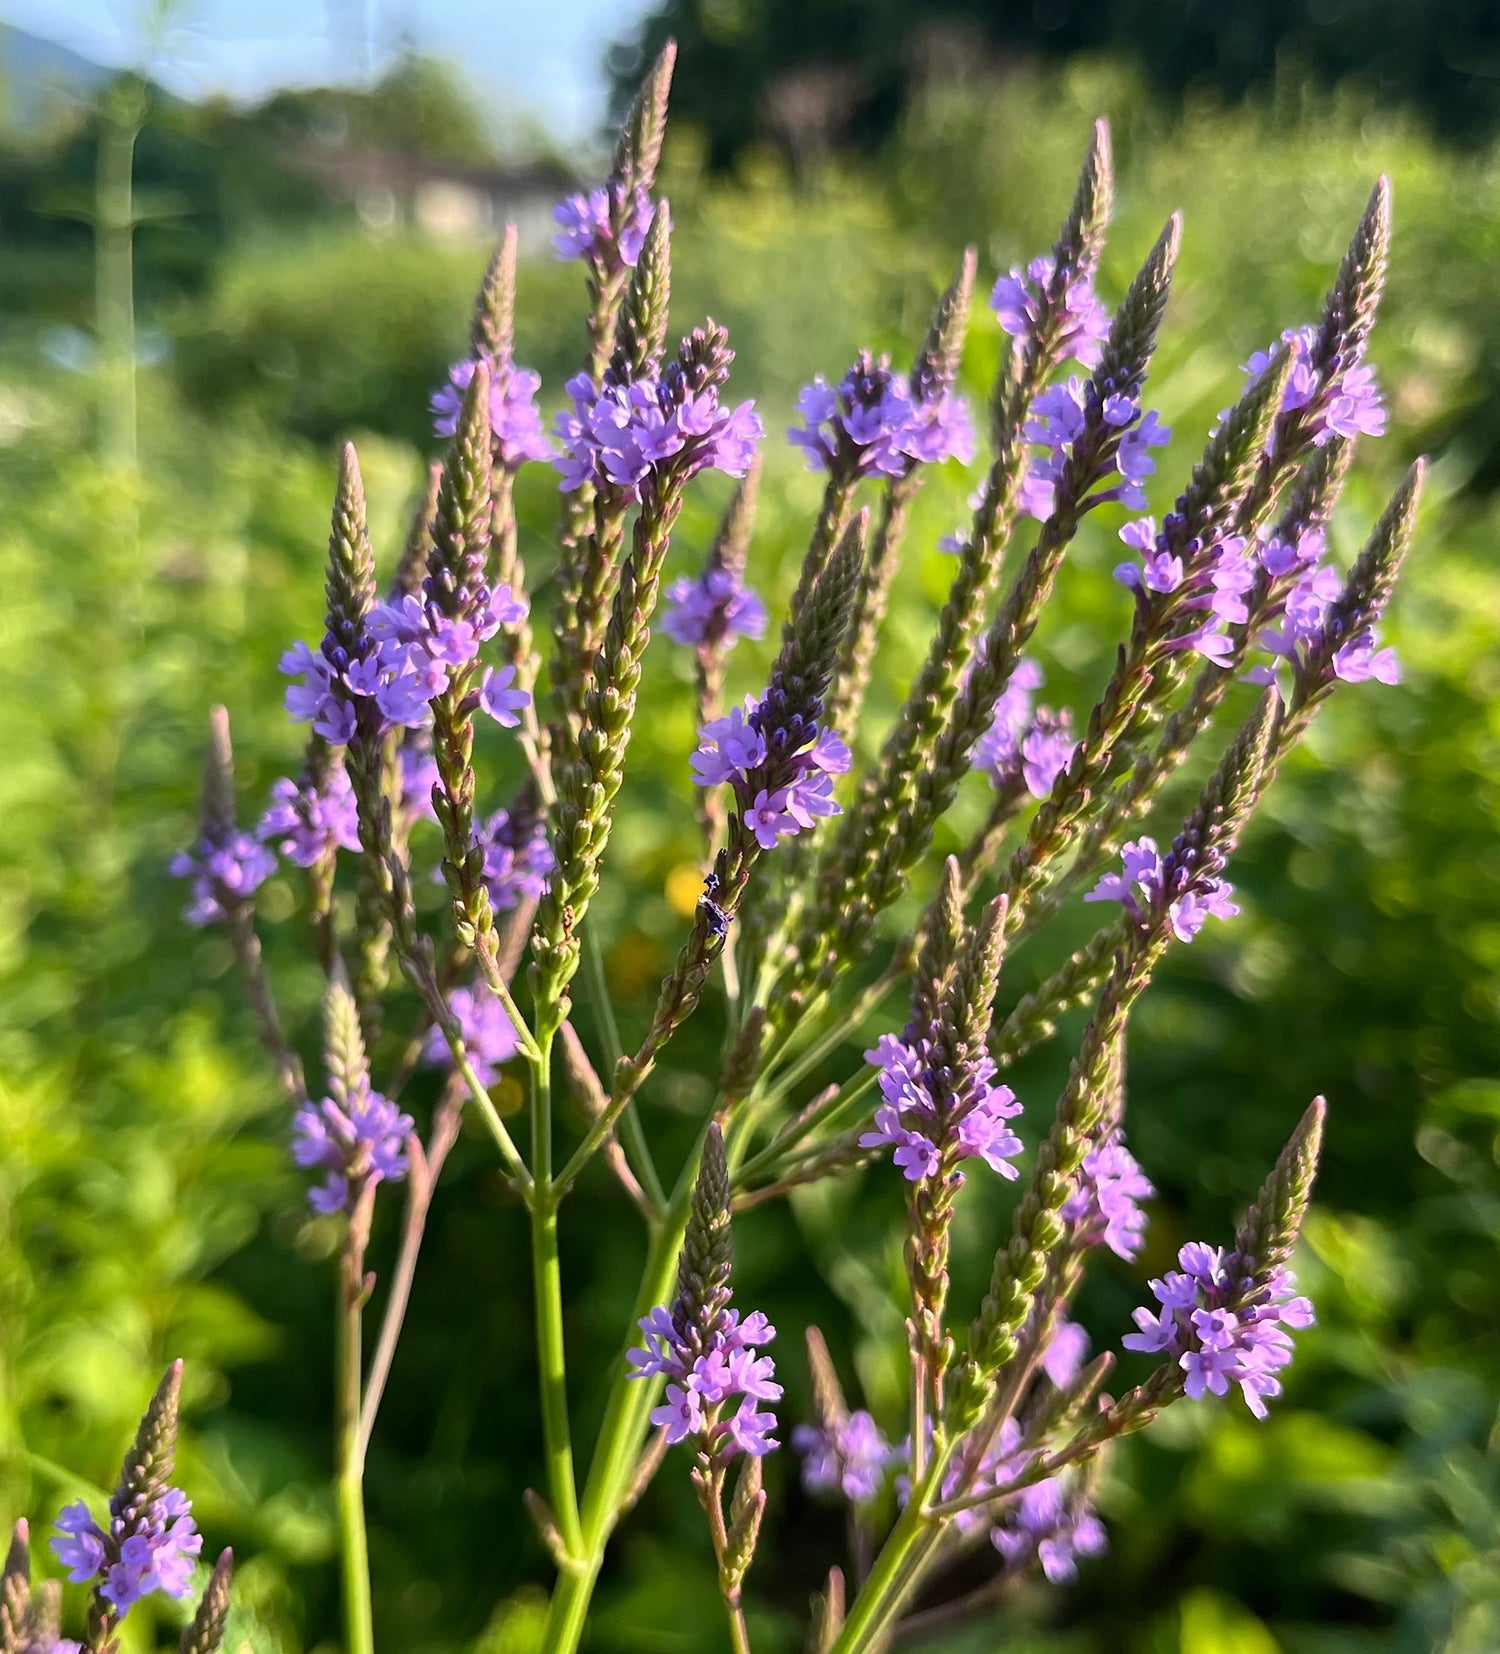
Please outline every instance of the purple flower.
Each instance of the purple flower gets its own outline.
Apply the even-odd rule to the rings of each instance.
[[[1083,1246],[1105,1245],[1126,1261],[1135,1258],[1144,1240],[1145,1216],[1138,1203],[1153,1197],[1155,1190],[1115,1130],[1085,1156],[1079,1171],[1077,1186],[1061,1210],[1062,1218],[1073,1225],[1075,1242]]]
[[[852,1504],[864,1504],[878,1495],[888,1470],[898,1457],[868,1412],[859,1410],[828,1426],[802,1425],[795,1427],[790,1444],[803,1457],[802,1478],[807,1491],[839,1495]]]
[[[1065,1312],[1059,1311],[1052,1330],[1041,1356],[1042,1369],[1052,1384],[1059,1389],[1064,1389],[1071,1385],[1079,1375],[1088,1356],[1090,1345],[1089,1335],[1084,1328],[1067,1318]]]
[[[876,357],[864,350],[835,390],[820,374],[799,394],[798,407],[804,425],[788,429],[789,440],[805,452],[808,469],[833,471],[849,481],[872,474],[901,477],[917,462],[937,463],[954,456],[966,464],[973,458],[975,439],[967,404],[946,385],[934,381],[915,387],[908,378],[893,373],[888,356]]]
[[[638,1323],[645,1336],[643,1345],[628,1352],[631,1378],[667,1377],[664,1401],[650,1413],[652,1424],[664,1429],[669,1444],[694,1438],[700,1450],[721,1462],[738,1454],[761,1456],[777,1447],[770,1434],[777,1424],[773,1413],[758,1411],[756,1401],[779,1401],[783,1388],[774,1381],[774,1360],[756,1356],[752,1352],[775,1337],[774,1329],[760,1311],[743,1319],[726,1303],[711,1314],[706,1328],[695,1321],[692,1307],[680,1296],[671,1308],[659,1305]],[[726,1411],[737,1396],[742,1398],[738,1406]]]
[[[1314,443],[1321,447],[1337,436],[1352,440],[1360,435],[1380,436],[1385,431],[1385,410],[1373,369],[1358,359],[1346,362],[1337,358],[1320,374],[1311,361],[1319,333],[1314,325],[1284,330],[1281,341],[1296,353],[1281,404],[1282,416],[1302,409]],[[1255,351],[1243,365],[1247,390],[1267,371],[1272,359],[1271,350]],[[1275,446],[1274,431],[1268,441],[1268,452]]]
[[[440,779],[429,733],[420,730],[407,733],[403,738],[399,751],[401,798],[401,809],[411,818],[423,816],[436,819],[432,799],[433,791]]]
[[[1109,329],[1109,314],[1094,292],[1090,273],[1076,269],[1069,274],[1053,325],[1058,360],[1071,359],[1090,369],[1098,365]],[[997,280],[990,299],[1003,331],[1014,338],[1035,338],[1041,317],[1041,298],[1053,281],[1055,264],[1050,255],[1034,259],[1024,272],[1017,266]]]
[[[501,1066],[516,1055],[520,1047],[516,1030],[499,999],[486,987],[457,987],[448,994],[448,1006],[459,1025],[467,1056],[480,1085],[488,1090],[499,1077]],[[442,1030],[434,1027],[428,1034],[423,1052],[426,1062],[447,1067],[452,1061],[451,1049]]]
[[[887,1034],[865,1056],[880,1070],[879,1085],[883,1101],[876,1110],[871,1129],[860,1136],[859,1145],[872,1148],[891,1146],[895,1163],[910,1183],[946,1174],[964,1159],[979,1158],[1005,1178],[1013,1179],[1019,1174],[1012,1161],[1024,1145],[1008,1123],[1023,1110],[1009,1086],[992,1084],[997,1065],[984,1053],[955,1072],[935,1061],[929,1040]]]
[[[1198,867],[1175,846],[1164,858],[1149,836],[1124,844],[1122,855],[1122,872],[1105,875],[1084,898],[1085,902],[1118,901],[1138,923],[1146,923],[1151,913],[1165,905],[1174,934],[1183,942],[1191,942],[1208,917],[1230,918],[1241,911],[1232,901],[1233,887],[1207,866]],[[1144,907],[1136,894],[1137,890],[1145,897]]]
[[[97,1580],[99,1596],[111,1604],[122,1620],[136,1602],[156,1590],[179,1600],[191,1594],[193,1571],[203,1544],[192,1517],[190,1501],[178,1490],[170,1487],[143,1509],[117,1492],[111,1499],[108,1532],[94,1522],[86,1504],[80,1501],[64,1509],[57,1521],[58,1534],[51,1539],[52,1549],[74,1584]]]
[[[406,1140],[413,1129],[413,1120],[362,1080],[343,1104],[330,1097],[302,1105],[294,1116],[292,1154],[297,1166],[325,1171],[324,1182],[308,1191],[309,1205],[320,1215],[352,1210],[362,1188],[384,1181],[400,1181],[407,1172]]]
[[[1281,1394],[1277,1373],[1291,1361],[1293,1350],[1290,1332],[1314,1324],[1313,1306],[1305,1297],[1295,1296],[1293,1275],[1279,1267],[1260,1285],[1239,1275],[1240,1260],[1202,1243],[1189,1243],[1178,1253],[1179,1269],[1149,1283],[1161,1311],[1139,1308],[1132,1313],[1138,1330],[1121,1339],[1126,1349],[1172,1356],[1185,1373],[1186,1395],[1197,1400],[1207,1393],[1226,1395],[1231,1383],[1238,1384],[1252,1415],[1264,1419],[1267,1400]]]
[[[1072,735],[1071,713],[1042,707],[1032,708],[1032,693],[1043,681],[1041,670],[1031,661],[1020,662],[1005,689],[995,703],[991,727],[975,746],[971,762],[975,768],[988,772],[998,789],[1021,782],[1033,798],[1043,799],[1049,796],[1058,775],[1066,768],[1078,746]]]
[[[745,585],[739,571],[720,566],[707,568],[698,579],[679,579],[669,589],[662,624],[666,633],[679,644],[696,647],[717,647],[738,637],[761,638],[767,626],[767,613],[759,597]]]
[[[476,834],[476,841],[484,850],[483,878],[493,907],[500,911],[512,910],[524,900],[539,899],[545,890],[547,878],[556,865],[543,818],[520,808],[513,812],[498,809]]]
[[[734,788],[743,818],[763,849],[773,848],[780,838],[799,834],[815,825],[815,821],[842,811],[832,794],[833,776],[847,772],[853,759],[847,747],[835,732],[802,720],[794,731],[775,732],[775,752],[765,726],[771,717],[769,692],[759,700],[748,695],[743,708],[733,707],[726,716],[708,722],[700,732],[700,744],[691,761],[696,784],[706,786],[728,783]]]
[[[275,870],[275,857],[252,835],[231,827],[213,837],[204,836],[189,850],[178,853],[167,866],[170,876],[191,879],[191,900],[183,915],[187,923],[200,928],[226,918],[228,909],[246,901]]]
[[[559,227],[552,243],[559,259],[582,259],[601,268],[613,271],[636,266],[654,213],[648,192],[640,185],[628,192],[617,180],[607,186],[573,194],[555,207],[552,216]]]
[[[1394,686],[1399,680],[1400,672],[1398,658],[1393,647],[1377,648],[1372,631],[1366,630],[1341,646],[1334,654],[1332,665],[1337,677],[1350,684],[1372,680]]]
[[[712,380],[695,389],[679,362],[672,361],[660,371],[626,384],[608,382],[597,390],[586,373],[575,376],[566,386],[574,407],[558,416],[555,430],[564,451],[555,462],[562,475],[560,487],[566,493],[590,484],[606,488],[624,500],[639,501],[643,488],[667,472],[681,482],[707,468],[738,477],[750,469],[763,428],[751,400],[729,410],[720,405],[717,386]]]
[[[447,691],[453,671],[476,661],[482,645],[503,627],[516,624],[526,616],[527,603],[506,584],[474,593],[460,593],[459,614],[446,614],[433,598],[408,594],[373,607],[365,625],[375,651],[350,678],[352,693],[373,697],[387,725],[411,728],[426,727],[431,702]],[[530,696],[511,687],[516,673],[508,666],[482,673],[476,704],[505,727],[514,727]]]
[[[1021,509],[1041,522],[1047,520],[1055,509],[1057,484],[1061,481],[1079,439],[1086,433],[1089,397],[1096,394],[1089,382],[1075,376],[1037,395],[1023,433],[1027,441],[1043,451],[1032,455],[1020,494]],[[1113,437],[1103,475],[1117,474],[1120,480],[1109,488],[1097,491],[1082,502],[1083,508],[1115,499],[1131,509],[1143,509],[1146,502],[1140,485],[1156,468],[1149,451],[1170,441],[1170,433],[1153,410],[1142,415],[1138,405],[1118,393],[1105,399],[1099,414],[1107,435]]]
[[[357,805],[342,761],[337,761],[319,785],[281,777],[271,788],[272,801],[255,831],[261,842],[280,841],[275,848],[295,865],[311,868],[339,849],[355,851],[360,848]]]
[[[500,468],[514,472],[523,462],[549,460],[553,454],[534,400],[541,384],[539,375],[504,358],[489,361],[490,375],[489,409],[494,458]],[[430,402],[436,436],[451,437],[455,434],[464,396],[477,368],[477,358],[469,357],[454,364],[448,371],[448,382],[433,393]]]

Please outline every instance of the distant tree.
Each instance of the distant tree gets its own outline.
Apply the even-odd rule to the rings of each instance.
[[[926,78],[1087,51],[1112,53],[1134,61],[1155,90],[1171,99],[1206,87],[1233,101],[1269,83],[1281,67],[1292,66],[1323,83],[1354,79],[1385,101],[1412,105],[1447,139],[1477,144],[1500,130],[1500,4],[1492,0],[1110,0],[660,0],[631,38],[608,55],[617,113],[646,64],[670,35],[680,47],[674,110],[707,133],[710,165],[727,167],[753,142],[774,142],[795,166],[826,147],[867,148],[890,131],[913,92]]]

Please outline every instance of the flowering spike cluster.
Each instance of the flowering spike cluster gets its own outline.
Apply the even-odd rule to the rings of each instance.
[[[60,1586],[51,1581],[32,1582],[28,1523],[23,1519],[17,1521],[0,1581],[0,1654],[81,1654],[80,1643],[60,1636]]]
[[[892,371],[889,358],[862,351],[839,385],[831,388],[821,374],[799,394],[798,407],[804,425],[788,430],[789,440],[805,452],[809,470],[824,471],[846,483],[874,474],[895,478],[905,476],[915,463],[937,463],[953,457],[966,464],[973,458],[975,438],[968,407],[930,362],[915,382]]]
[[[1143,1245],[1146,1218],[1140,1203],[1153,1197],[1155,1189],[1127,1148],[1118,1129],[1113,1129],[1085,1155],[1079,1169],[1076,1188],[1061,1209],[1061,1218],[1071,1226],[1074,1245],[1080,1247],[1104,1245],[1127,1262],[1135,1258]]]
[[[194,927],[203,927],[225,919],[242,910],[259,887],[275,870],[275,860],[255,835],[241,831],[236,824],[232,761],[227,712],[218,706],[211,717],[209,747],[205,763],[200,837],[194,845],[173,857],[167,868],[171,876],[190,879],[191,900],[182,917]]]
[[[811,829],[819,819],[841,813],[833,794],[833,778],[849,769],[852,755],[837,733],[819,722],[838,647],[847,627],[865,549],[869,513],[861,512],[853,521],[819,581],[795,629],[790,628],[766,692],[704,726],[691,764],[695,783],[704,787],[728,784],[734,789],[738,816],[763,850],[773,848],[779,840]]]
[[[759,1310],[743,1318],[731,1306],[730,1183],[718,1125],[709,1125],[680,1260],[677,1294],[670,1306],[658,1306],[640,1321],[645,1346],[629,1351],[632,1378],[667,1377],[665,1399],[651,1414],[652,1423],[663,1429],[668,1443],[693,1440],[704,1467],[720,1468],[737,1454],[760,1456],[774,1449],[775,1416],[758,1405],[779,1400],[783,1390],[774,1380],[774,1359],[754,1353],[774,1337],[774,1329]]]
[[[301,782],[285,776],[272,784],[271,802],[257,826],[256,837],[263,843],[269,843],[297,867],[312,868],[341,850],[357,851],[360,847],[356,800],[341,756],[332,758],[320,779],[308,775]]]
[[[1024,271],[1016,266],[997,280],[989,300],[1003,331],[1013,338],[1036,337],[1045,312],[1052,315],[1058,356],[1091,369],[1097,367],[1109,326],[1109,313],[1094,292],[1092,268],[1075,267],[1063,274],[1061,300],[1044,309],[1044,298],[1054,286],[1057,268],[1055,258],[1045,256],[1034,259]]]
[[[180,1360],[169,1368],[147,1410],[109,1502],[108,1527],[98,1525],[83,1500],[63,1509],[51,1547],[72,1583],[94,1583],[91,1633],[97,1623],[104,1630],[121,1620],[140,1598],[158,1590],[178,1600],[190,1594],[194,1568],[203,1543],[191,1515],[191,1501],[170,1483],[175,1453],[182,1367]]]
[[[1043,682],[1042,670],[1033,661],[1022,660],[994,704],[993,719],[987,732],[976,744],[970,759],[973,767],[989,774],[998,792],[1023,788],[1035,799],[1048,797],[1059,774],[1067,767],[1077,747],[1068,710],[1033,706],[1033,693]]]
[[[557,417],[557,434],[563,450],[557,462],[563,492],[591,487],[609,491],[619,504],[639,501],[646,491],[661,493],[669,484],[679,486],[704,469],[715,469],[737,478],[747,474],[764,428],[749,399],[731,409],[720,405],[719,392],[725,377],[705,361],[694,372],[687,359],[697,335],[689,335],[678,358],[662,369],[624,383],[609,376],[597,390],[584,374],[571,379],[566,387],[574,406]],[[706,333],[723,335],[710,321]]]
[[[968,934],[958,951],[931,1018],[914,1019],[900,1037],[884,1034],[865,1058],[879,1069],[882,1100],[870,1130],[860,1137],[862,1147],[892,1147],[894,1161],[908,1181],[963,1179],[957,1163],[975,1157],[1009,1180],[1018,1176],[1013,1160],[1023,1145],[1008,1122],[1023,1111],[1010,1087],[994,1083],[996,1065],[984,1047],[998,975],[998,956],[1003,934],[1004,912],[992,908],[981,928]]]
[[[352,1213],[363,1193],[383,1181],[400,1181],[407,1173],[407,1139],[413,1130],[413,1120],[372,1088],[357,1006],[341,973],[333,973],[324,1000],[326,1055],[330,1095],[299,1107],[293,1122],[293,1159],[299,1167],[323,1172],[323,1182],[309,1190],[308,1203],[317,1214]]]
[[[1281,1266],[1270,1272],[1262,1285],[1230,1268],[1234,1257],[1198,1241],[1180,1248],[1178,1268],[1149,1283],[1160,1309],[1139,1308],[1132,1313],[1138,1330],[1122,1339],[1125,1349],[1167,1354],[1182,1371],[1185,1393],[1195,1400],[1207,1393],[1226,1395],[1231,1383],[1238,1384],[1252,1415],[1263,1419],[1267,1414],[1266,1401],[1282,1391],[1277,1373],[1292,1360],[1291,1333],[1314,1323],[1312,1304],[1294,1293],[1294,1277]]]
[[[448,1008],[456,1024],[474,1074],[479,1083],[487,1089],[498,1079],[502,1066],[516,1056],[520,1048],[516,1029],[500,1000],[486,986],[452,988],[447,997]],[[445,1032],[439,1027],[429,1032],[423,1048],[424,1059],[429,1063],[446,1067],[452,1064],[452,1050]]]

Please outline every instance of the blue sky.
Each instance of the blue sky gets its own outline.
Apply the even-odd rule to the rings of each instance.
[[[366,36],[377,65],[404,35],[423,48],[459,62],[503,128],[538,119],[565,142],[576,143],[592,136],[603,114],[602,54],[607,41],[625,34],[648,7],[648,0],[180,0],[169,7],[174,21],[161,43],[151,72],[172,90],[189,97],[218,92],[250,100],[277,86],[306,85],[349,76]],[[0,19],[111,66],[144,63],[151,0],[0,0]]]

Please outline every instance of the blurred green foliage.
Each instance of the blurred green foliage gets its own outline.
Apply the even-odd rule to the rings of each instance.
[[[1115,117],[1121,202],[1101,285],[1116,297],[1169,209],[1185,209],[1188,237],[1152,391],[1179,435],[1159,476],[1163,504],[1238,381],[1236,363],[1281,327],[1311,318],[1376,171],[1396,178],[1397,234],[1390,298],[1373,354],[1393,400],[1392,434],[1364,454],[1333,540],[1350,556],[1406,460],[1425,445],[1441,453],[1393,628],[1407,682],[1341,693],[1286,772],[1235,865],[1247,913],[1175,955],[1136,1019],[1130,1051],[1132,1139],[1162,1193],[1142,1268],[1101,1267],[1082,1308],[1101,1345],[1115,1342],[1145,1284],[1183,1238],[1227,1235],[1288,1127],[1316,1090],[1332,1102],[1326,1167],[1304,1262],[1321,1325],[1301,1338],[1285,1401],[1263,1426],[1226,1407],[1180,1407],[1120,1452],[1100,1496],[1113,1546],[1071,1592],[1025,1592],[1006,1646],[1039,1654],[1483,1654],[1500,1644],[1500,1269],[1500,584],[1487,416],[1500,392],[1500,316],[1474,299],[1496,248],[1495,162],[1451,163],[1405,125],[1322,103],[1160,122],[1126,78],[1092,69],[1012,84],[1002,100],[953,92],[916,110],[879,173],[828,174],[792,193],[774,173],[707,183],[689,141],[668,152],[678,322],[724,319],[774,434],[803,379],[840,370],[862,342],[908,356],[964,239],[1003,268],[1051,240],[1092,115]],[[317,634],[334,435],[357,439],[387,567],[420,473],[424,396],[460,347],[485,248],[368,236],[325,215],[315,234],[251,224],[224,239],[200,286],[158,308],[175,348],[142,382],[141,475],[108,471],[91,458],[90,380],[46,365],[16,326],[0,374],[0,694],[8,740],[0,780],[0,1516],[49,1516],[79,1477],[107,1484],[159,1366],[189,1358],[187,1480],[210,1540],[242,1555],[239,1628],[258,1651],[330,1645],[337,1638],[328,1475],[330,1236],[309,1218],[283,1152],[286,1126],[219,937],[182,928],[165,861],[191,834],[206,707],[232,707],[246,816],[298,757],[274,665],[289,638]],[[442,1189],[368,1479],[379,1620],[390,1647],[535,1649],[544,1558],[519,1509],[537,1472],[523,1230],[480,1135],[461,1142]],[[797,1334],[815,1320],[883,1423],[900,1434],[900,1195],[879,1168],[739,1223],[740,1291],[781,1326],[790,1419],[807,1407]],[[689,667],[659,640],[597,918],[628,1041],[678,943],[673,876],[696,855],[685,759],[693,734]],[[701,1516],[674,1464],[623,1529],[602,1589],[593,1648],[656,1654],[718,1645]],[[629,1207],[597,1176],[565,1215],[574,1404],[591,1432],[642,1252]],[[1116,517],[1090,520],[1037,641],[1051,699],[1085,710],[1103,679],[1129,603],[1110,579]],[[783,1454],[768,1469],[773,1508],[752,1582],[757,1649],[792,1650],[808,1594],[842,1545],[838,1516],[804,1497]],[[931,548],[962,515],[967,478],[935,477],[920,498],[863,741],[872,747],[918,661],[949,566]],[[583,346],[577,271],[534,260],[522,268],[520,358],[545,370],[552,399]],[[773,435],[752,570],[768,594],[788,591],[818,493]],[[709,1006],[644,1099],[649,1125],[676,1152],[706,1105],[719,1030]],[[266,947],[293,1027],[307,1041],[316,999],[293,877],[263,892]],[[972,1300],[1007,1221],[1009,1195],[976,1177],[955,1245],[956,1304]],[[545,606],[556,489],[544,472],[521,484],[522,546]],[[1036,1120],[1057,1092],[1076,1020],[1015,1079]],[[684,513],[672,569],[692,566],[723,498],[706,484]],[[999,350],[992,318],[980,316],[965,367],[981,405]],[[1007,993],[1039,981],[1072,938],[1061,935],[1009,963]],[[771,643],[736,656],[733,689],[756,685]],[[962,795],[945,846],[984,811],[978,779]],[[166,1630],[141,1613],[126,1623],[132,1651]],[[993,1626],[949,1637],[952,1651],[994,1647]],[[376,1233],[375,1267],[389,1260],[391,1210]],[[860,1061],[852,1038],[830,1070]]]

